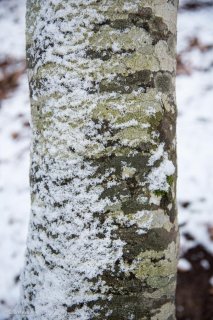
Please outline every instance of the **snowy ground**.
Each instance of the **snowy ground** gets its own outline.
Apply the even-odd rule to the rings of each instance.
[[[0,319],[6,319],[17,300],[19,295],[19,277],[23,262],[26,237],[28,219],[30,208],[28,172],[29,164],[29,154],[30,132],[28,124],[29,120],[29,107],[28,90],[26,74],[19,78],[20,83],[18,89],[8,98],[2,101],[0,107],[0,217],[1,215],[0,224]],[[12,61],[24,59],[25,53],[24,25],[25,5],[25,0],[6,0],[0,2],[0,63],[9,57]],[[8,73],[13,73],[16,69],[16,64],[12,64],[12,70],[8,70]],[[0,68],[0,80],[4,77]]]
[[[210,5],[206,7],[180,11],[178,23],[178,43],[179,63],[177,83],[177,98],[179,114],[178,119],[178,161],[179,171],[178,190],[179,218],[181,234],[181,255],[191,247],[201,243],[209,252],[213,253],[213,150],[212,146],[213,130],[213,7],[209,1]],[[28,173],[29,167],[29,155],[30,133],[29,122],[30,114],[26,73],[19,77],[19,85],[17,89],[1,101],[0,108],[0,210],[1,217],[0,224],[0,320],[7,319],[19,295],[19,276],[23,263],[27,227],[30,207]],[[10,68],[6,69],[7,73],[19,72],[25,55],[24,44],[24,26],[25,0],[0,0],[0,65],[6,58],[13,62]],[[191,268],[183,258],[180,262],[180,268],[184,269]],[[4,68],[0,68],[0,84],[4,76],[3,72]],[[191,1],[182,0],[181,6]]]
[[[181,233],[196,240],[186,241],[186,237],[182,236],[181,241],[181,246],[183,251],[197,243],[203,244],[209,250],[213,253],[213,243],[211,236],[213,225],[213,116],[213,18],[213,6],[195,11],[181,11],[179,15],[178,24],[178,51],[182,59],[187,74],[177,76],[178,125],[177,129],[178,145],[178,167],[179,171],[178,188],[179,212],[179,221],[181,228]]]

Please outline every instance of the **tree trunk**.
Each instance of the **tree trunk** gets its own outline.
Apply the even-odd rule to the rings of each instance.
[[[22,278],[23,291],[21,301],[21,313],[26,315],[24,319],[60,320],[71,319],[111,319],[170,320],[175,319],[174,303],[177,251],[176,194],[176,157],[175,126],[176,118],[175,85],[176,19],[178,0],[27,0],[27,55],[31,96],[32,120],[31,185],[32,209],[27,247],[25,268]]]

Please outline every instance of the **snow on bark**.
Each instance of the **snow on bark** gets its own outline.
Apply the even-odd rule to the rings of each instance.
[[[31,185],[32,209],[25,268],[22,278],[23,291],[19,313],[21,317],[24,313],[27,319],[103,319],[174,319],[174,293],[176,266],[176,237],[177,233],[175,195],[175,124],[176,110],[174,93],[176,24],[177,1],[144,1],[134,0],[130,6],[129,1],[63,0],[29,0],[27,10],[27,51],[32,113],[32,140]]]

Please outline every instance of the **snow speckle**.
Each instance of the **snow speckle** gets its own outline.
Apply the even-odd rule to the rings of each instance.
[[[210,265],[208,261],[209,260],[204,259],[203,260],[202,259],[200,263],[203,268],[207,270],[210,269]]]
[[[137,4],[130,3],[129,1],[127,2],[125,2],[123,8],[125,10],[129,11],[133,11],[137,10],[138,6]]]
[[[136,169],[132,167],[125,167],[124,165],[122,173],[122,179],[125,179],[133,177],[136,171]]]
[[[112,50],[115,52],[117,52],[121,49],[119,44],[114,42],[112,45]]]
[[[183,271],[181,272],[186,272],[191,270],[192,267],[189,261],[183,258],[180,258],[178,264],[178,270]]]

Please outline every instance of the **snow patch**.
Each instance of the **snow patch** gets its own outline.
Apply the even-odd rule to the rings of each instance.
[[[168,159],[168,155],[167,152],[163,152],[163,147],[161,144],[157,149],[156,153],[153,154],[149,160],[149,165],[153,164],[156,160],[163,156],[163,159],[158,167],[153,168],[147,177],[147,181],[149,184],[149,189],[152,191],[160,190],[163,191],[168,191],[168,190],[170,186],[167,180],[167,178],[175,173],[175,167],[172,161]]]
[[[192,268],[191,263],[187,260],[183,258],[180,258],[178,262],[178,269],[181,271],[186,272],[191,270]]]

